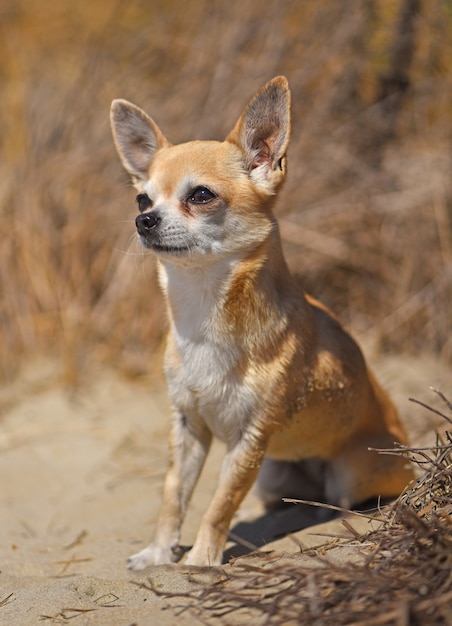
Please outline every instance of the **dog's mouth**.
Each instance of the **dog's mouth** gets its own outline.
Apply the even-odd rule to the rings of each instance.
[[[176,256],[180,256],[186,254],[190,252],[190,248],[187,246],[180,246],[163,244],[160,242],[153,240],[151,241],[143,236],[139,236],[141,241],[145,247],[152,250],[157,253],[161,253]]]
[[[155,251],[164,253],[168,254],[179,255],[188,253],[191,250],[187,247],[182,247],[170,246],[158,244],[152,244],[152,246],[151,246]]]

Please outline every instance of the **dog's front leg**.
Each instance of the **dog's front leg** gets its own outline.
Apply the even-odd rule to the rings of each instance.
[[[172,429],[170,443],[170,465],[164,482],[163,498],[154,539],[149,546],[128,559],[128,568],[134,570],[141,570],[150,565],[165,564],[177,561],[179,556],[176,548],[179,544],[180,530],[191,495],[198,479],[209,449],[212,437],[211,433],[204,426],[197,429],[191,428],[183,414],[176,413]]]
[[[188,554],[185,562],[190,565],[207,566],[220,565],[230,523],[235,512],[243,499],[255,481],[265,453],[266,441],[262,435],[252,432],[243,434],[240,440],[226,455],[223,465],[219,483],[213,499],[203,519],[193,547]]]

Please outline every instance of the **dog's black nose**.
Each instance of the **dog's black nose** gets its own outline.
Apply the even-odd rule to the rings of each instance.
[[[146,235],[150,231],[156,228],[159,223],[160,223],[161,219],[156,213],[148,212],[137,216],[135,221],[137,230],[140,235]]]

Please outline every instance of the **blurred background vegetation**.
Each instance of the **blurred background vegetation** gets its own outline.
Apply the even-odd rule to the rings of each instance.
[[[153,116],[173,143],[195,138],[222,139],[232,127],[251,94],[275,74],[287,75],[293,95],[293,130],[289,156],[289,177],[276,208],[291,269],[302,274],[306,288],[329,305],[360,337],[372,337],[381,350],[436,354],[443,360],[452,361],[452,181],[452,0],[193,0],[181,3],[175,0],[0,0],[0,369],[2,378],[11,378],[30,355],[47,354],[61,359],[62,378],[72,382],[93,363],[106,362],[133,376],[161,366],[158,356],[165,330],[165,314],[156,283],[152,257],[139,247],[134,236],[135,198],[115,152],[108,123],[110,101],[117,97],[129,99]]]

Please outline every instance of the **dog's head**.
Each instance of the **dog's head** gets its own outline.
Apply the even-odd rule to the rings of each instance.
[[[249,251],[267,238],[273,227],[273,219],[270,210],[273,197],[285,177],[287,148],[290,130],[290,94],[285,77],[277,77],[265,85],[251,100],[225,141],[196,141],[175,145],[170,144],[153,120],[136,106],[124,100],[113,100],[111,111],[111,122],[115,144],[124,167],[130,174],[138,191],[137,202],[140,213],[136,219],[137,230],[143,244],[154,251],[161,259],[186,263],[204,263],[213,258],[224,257]]]

